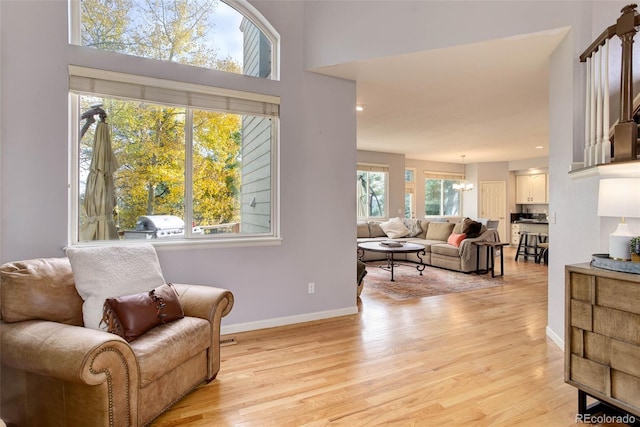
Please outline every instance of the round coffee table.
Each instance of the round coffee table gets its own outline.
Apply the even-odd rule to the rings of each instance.
[[[394,261],[394,254],[399,253],[415,253],[420,261],[416,266],[416,268],[422,277],[425,266],[421,256],[426,254],[424,245],[407,242],[395,242],[397,243],[401,243],[401,246],[392,246],[386,245],[378,241],[373,241],[371,242],[358,243],[359,259],[362,260],[365,251],[378,252],[385,253],[387,258],[387,265],[379,267],[391,271],[391,281],[394,281],[394,266],[398,264]]]

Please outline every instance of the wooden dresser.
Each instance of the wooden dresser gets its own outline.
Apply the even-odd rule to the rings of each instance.
[[[592,267],[587,263],[565,266],[565,381],[579,389],[578,413],[592,412],[586,406],[587,394],[603,403],[636,416],[640,416],[640,275],[616,272]]]

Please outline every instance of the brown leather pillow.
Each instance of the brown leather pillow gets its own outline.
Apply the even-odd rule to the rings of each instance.
[[[165,284],[147,292],[122,296],[115,298],[107,298],[105,301],[102,321],[107,325],[107,331],[118,335],[130,342],[142,335],[153,327],[185,317],[177,292],[172,284]]]
[[[469,218],[465,218],[462,223],[461,233],[466,234],[468,238],[473,238],[478,237],[481,233],[482,223],[474,221]]]

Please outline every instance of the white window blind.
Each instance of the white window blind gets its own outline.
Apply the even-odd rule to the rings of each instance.
[[[357,170],[360,171],[381,172],[389,172],[389,167],[385,165],[366,164],[362,164],[361,163],[357,164]]]
[[[442,172],[428,171],[424,171],[425,178],[432,179],[456,180],[464,179],[464,175],[451,172]]]
[[[69,66],[69,85],[71,91],[81,93],[135,100],[142,100],[162,104],[197,108],[246,115],[273,117],[279,117],[279,110],[280,98],[275,96],[258,94],[186,83],[81,67],[75,66]]]

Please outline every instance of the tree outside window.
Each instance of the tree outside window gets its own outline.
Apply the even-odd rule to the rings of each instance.
[[[387,172],[369,171],[363,171],[359,170],[357,173],[357,204],[358,218],[362,219],[379,218],[384,218],[387,216],[386,209],[386,202]]]
[[[460,193],[452,187],[461,180],[425,178],[425,216],[459,216],[461,211],[460,206]]]
[[[236,73],[270,78],[272,46],[268,38],[259,30],[253,36],[261,47],[251,53],[257,55],[258,71],[250,64],[243,64],[244,51],[243,33],[252,32],[256,25],[224,2],[219,0],[80,0],[80,40],[75,41],[80,45],[101,50]],[[235,27],[235,32],[227,29]]]

